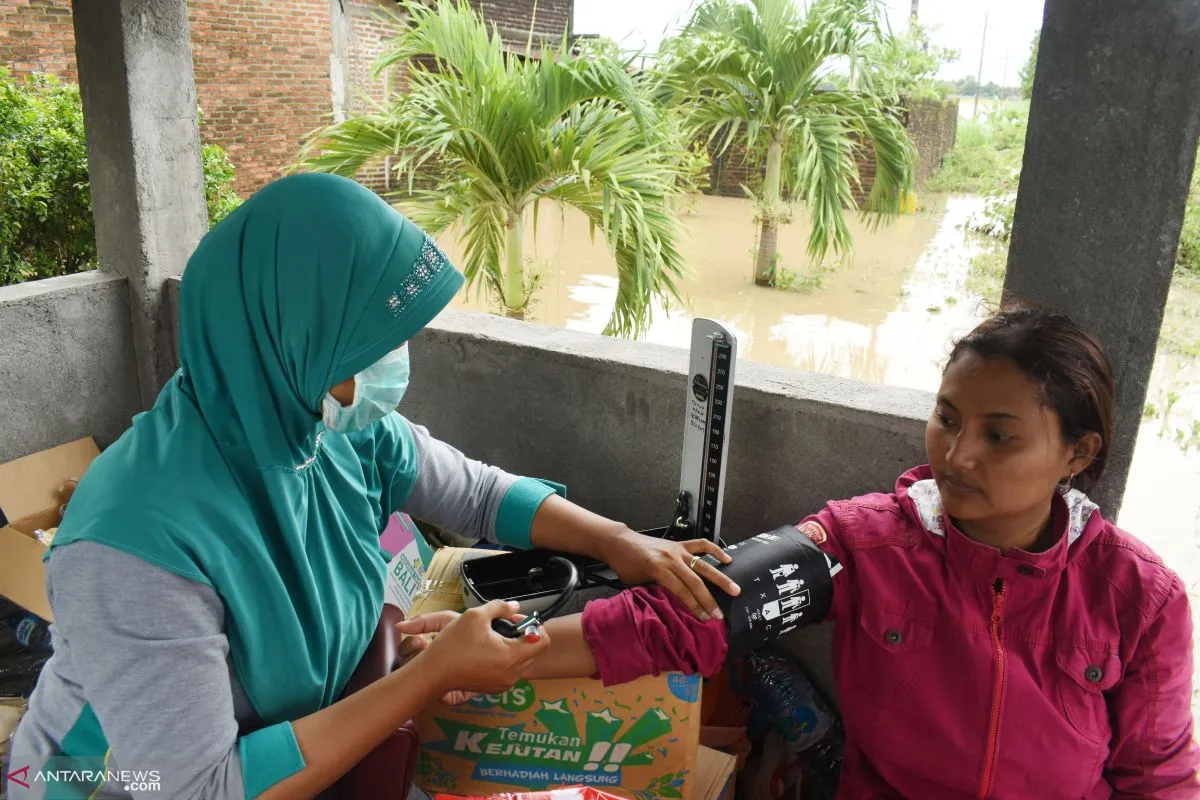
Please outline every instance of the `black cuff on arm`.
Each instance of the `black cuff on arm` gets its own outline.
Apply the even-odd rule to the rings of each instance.
[[[801,626],[822,622],[830,612],[833,600],[833,578],[842,568],[836,559],[821,549],[793,526],[784,526],[724,548],[733,559],[732,564],[722,565],[709,555],[704,558],[741,587],[741,595],[732,598],[719,590],[712,592],[726,618],[729,654],[735,657],[763,646]]]

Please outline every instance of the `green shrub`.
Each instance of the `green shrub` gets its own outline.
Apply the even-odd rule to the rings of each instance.
[[[82,109],[77,86],[39,75],[18,83],[6,68],[0,67],[0,285],[68,274],[93,269],[97,262]],[[215,223],[241,202],[232,189],[233,169],[221,147],[207,144],[203,149],[206,197],[210,222]]]
[[[0,192],[0,285],[42,277],[66,274],[93,267],[95,248],[82,112],[77,87],[40,76],[20,85],[11,80],[7,70],[0,69]]]
[[[1196,168],[1193,175],[1176,261],[1177,269],[1200,276],[1200,155],[1198,155]]]
[[[955,148],[960,149],[974,149],[983,147],[988,144],[988,129],[977,120],[967,119],[959,122],[956,135]]]
[[[204,144],[202,148],[202,160],[204,173],[206,201],[210,225],[215,225],[240,205],[242,201],[232,187],[235,175],[234,168],[223,148],[214,144]]]
[[[965,120],[959,126],[953,151],[946,157],[940,170],[928,183],[927,188],[932,191],[959,192],[990,195],[1008,194],[1015,191],[1022,161],[1028,114],[1028,105],[1020,103],[1002,107],[991,113],[985,121]]]

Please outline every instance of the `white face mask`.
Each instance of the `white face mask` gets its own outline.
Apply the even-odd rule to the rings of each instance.
[[[349,406],[343,406],[331,394],[327,394],[322,403],[323,420],[327,428],[336,432],[347,433],[363,429],[394,411],[401,400],[409,382],[410,368],[409,355],[406,343],[354,376],[355,390],[353,403]]]

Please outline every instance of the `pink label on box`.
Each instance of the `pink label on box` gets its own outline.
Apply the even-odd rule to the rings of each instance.
[[[415,540],[417,531],[412,519],[406,514],[399,512],[392,514],[380,538],[380,546],[393,554],[399,554],[407,546]]]

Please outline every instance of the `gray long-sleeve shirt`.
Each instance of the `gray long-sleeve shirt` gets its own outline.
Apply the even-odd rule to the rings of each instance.
[[[261,725],[233,669],[225,627],[225,608],[212,588],[174,574],[106,545],[83,541],[57,548],[47,567],[47,588],[56,619],[71,619],[70,636],[52,625],[54,655],[46,664],[14,741],[11,763],[14,770],[29,764],[29,790],[9,782],[12,800],[43,799],[47,786],[33,778],[61,749],[63,740],[86,706],[95,709],[108,742],[120,742],[122,753],[136,753],[136,764],[109,760],[104,770],[113,777],[140,777],[142,783],[159,782],[157,787],[129,785],[119,780],[107,780],[95,798],[170,798],[174,800],[240,800],[246,797],[238,741],[240,735]],[[419,455],[418,475],[404,511],[471,538],[497,541],[496,522],[501,503],[520,478],[468,458],[419,427],[410,424]],[[117,775],[120,771],[151,773],[139,776]]]

